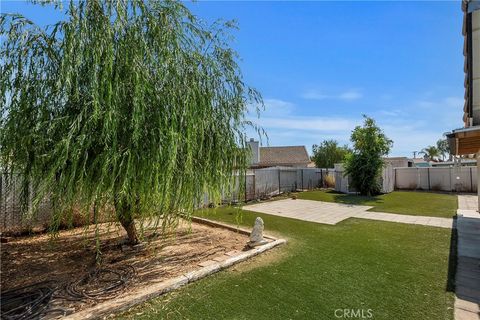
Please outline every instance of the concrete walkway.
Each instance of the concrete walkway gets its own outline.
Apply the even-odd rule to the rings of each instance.
[[[480,289],[480,215],[476,210],[478,206],[477,196],[469,195],[459,195],[458,198],[459,207],[457,213],[457,261],[455,281],[455,291],[456,295],[454,312],[456,320],[479,320]]]
[[[453,219],[445,218],[406,215],[376,212],[368,212],[369,206],[352,205],[300,199],[295,200],[291,199],[285,199],[283,200],[273,201],[244,206],[243,209],[247,210],[312,222],[334,225],[348,218],[358,218],[393,222],[422,225],[435,227],[452,228],[453,223]]]
[[[389,213],[375,212],[363,212],[363,213],[355,215],[352,217],[367,219],[385,221],[403,223],[410,224],[414,224],[428,226],[446,228],[452,228],[454,223],[453,219],[447,218],[436,217],[420,216],[406,215]]]
[[[458,204],[457,215],[461,215],[464,217],[480,218],[480,214],[477,210],[478,206],[478,196],[476,195],[458,195]]]

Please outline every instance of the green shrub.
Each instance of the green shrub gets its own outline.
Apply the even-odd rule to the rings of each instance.
[[[380,128],[376,124],[374,119],[364,116],[365,120],[363,126],[358,126],[352,131],[351,138],[353,145],[353,152],[346,156],[345,167],[346,174],[350,176],[352,181],[352,186],[362,195],[370,196],[380,193],[381,189],[379,182],[379,177],[384,164],[383,157],[388,154],[393,143],[392,140],[388,139]]]

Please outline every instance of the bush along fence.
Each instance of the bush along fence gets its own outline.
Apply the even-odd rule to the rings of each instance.
[[[465,167],[440,167],[418,168],[395,168],[394,173],[395,189],[400,190],[426,190],[437,191],[460,192],[466,192],[477,193],[477,167],[463,166]]]
[[[354,193],[357,191],[352,187],[351,178],[345,174],[345,170],[342,164],[335,164],[335,190],[339,192],[348,193]],[[386,165],[383,169],[378,181],[381,187],[380,189],[382,193],[388,193],[394,191],[394,168],[390,165]]]

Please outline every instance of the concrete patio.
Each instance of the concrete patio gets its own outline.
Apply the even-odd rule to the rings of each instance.
[[[449,218],[432,217],[407,215],[366,211],[373,208],[369,206],[353,205],[310,200],[292,199],[281,200],[259,203],[246,206],[242,209],[246,210],[264,213],[284,217],[311,222],[334,225],[348,218],[357,218],[384,221],[428,226],[446,228],[452,228],[454,220]]]

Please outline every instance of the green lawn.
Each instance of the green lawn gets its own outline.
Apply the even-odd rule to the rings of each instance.
[[[450,230],[446,229],[358,219],[349,219],[334,226],[311,223],[225,207],[201,211],[200,215],[234,224],[239,219],[241,224],[251,227],[256,216],[264,218],[267,232],[288,238],[287,244],[255,258],[139,306],[118,318],[141,319],[337,319],[334,314],[337,309],[363,309],[365,313],[370,309],[375,319],[417,319],[428,320],[453,319],[453,294],[447,290],[450,238]]]
[[[318,190],[299,193],[296,195],[300,199],[312,200],[372,206],[374,207],[370,211],[384,212],[411,215],[416,215],[442,217],[451,217],[456,214],[457,204],[457,196],[450,194],[427,192],[398,191],[374,197],[368,197],[349,194],[338,193],[334,191]]]

